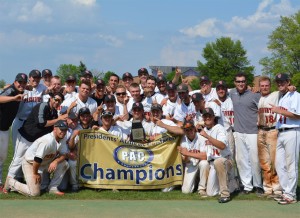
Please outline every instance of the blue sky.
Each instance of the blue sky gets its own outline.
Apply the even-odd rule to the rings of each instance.
[[[60,64],[70,64],[79,65],[79,61],[83,61],[89,69],[105,72],[109,70],[121,75],[125,72],[130,72],[135,76],[139,68],[153,65],[196,66],[198,60],[203,61],[202,51],[207,42],[214,42],[217,37],[228,36],[235,40],[240,40],[246,51],[249,60],[256,68],[255,73],[259,76],[261,68],[258,61],[263,57],[271,55],[267,49],[268,36],[279,24],[280,16],[289,16],[297,12],[300,8],[300,0],[180,0],[61,0],[37,1],[33,0],[0,0],[0,78],[11,83],[19,72],[29,73],[33,69],[43,70],[48,67],[55,73]]]

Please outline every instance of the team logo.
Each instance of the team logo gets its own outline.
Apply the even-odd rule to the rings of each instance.
[[[196,98],[196,94],[192,94],[194,95],[191,97],[195,99]]]
[[[281,78],[282,75],[280,74],[279,73],[277,77],[280,78]]]
[[[178,88],[182,90],[184,88],[182,86],[178,86],[180,87]]]
[[[219,81],[219,85],[220,83],[222,86],[223,82],[224,81]]]
[[[140,148],[134,148],[129,146],[123,145],[121,145],[115,149],[113,154],[114,156],[115,161],[120,165],[124,167],[131,168],[139,168],[144,167],[149,164],[153,161],[154,155],[152,151],[148,149]]]
[[[21,75],[24,80],[25,78],[25,74],[23,74]]]

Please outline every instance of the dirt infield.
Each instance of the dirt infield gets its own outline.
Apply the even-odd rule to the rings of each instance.
[[[184,200],[165,201],[159,200],[138,200],[136,201],[124,200],[41,200],[0,200],[1,217],[9,218],[10,217],[41,217],[45,218],[50,217],[100,217],[140,217],[195,217],[234,218],[232,217],[247,218],[251,217],[262,218],[270,217],[275,218],[279,217],[290,218],[294,218],[299,217],[300,211],[300,203],[284,206],[279,205],[274,201],[232,201],[226,204],[220,204],[215,201],[210,200],[206,201]]]

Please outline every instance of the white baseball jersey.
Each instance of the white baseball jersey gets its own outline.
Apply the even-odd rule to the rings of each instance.
[[[107,131],[102,127],[100,127],[100,130],[107,132],[120,138],[124,140],[127,140],[128,136],[124,133],[123,133],[122,129],[118,126],[111,126],[109,130]]]
[[[89,109],[92,115],[97,109],[97,102],[93,99],[89,97],[85,103],[80,100],[78,96],[80,94],[76,93],[77,94],[73,97],[63,101],[63,103],[61,105],[61,113],[62,113],[66,112],[68,108],[71,104],[71,103],[75,101],[77,102],[77,106],[74,107],[73,110],[74,113],[78,114],[79,110],[84,107],[90,108]]]
[[[166,103],[166,105],[165,103],[162,109],[163,109],[163,115],[168,116],[173,116],[175,111],[176,105],[178,105],[179,99],[179,97],[176,98],[178,99],[174,102],[172,102],[168,99]]]
[[[300,115],[300,95],[299,93],[295,91],[296,92],[288,92],[283,96],[279,99],[279,101],[278,106],[285,110],[292,112],[293,114]],[[277,116],[277,121],[276,128],[280,129],[281,128],[285,128],[300,127],[300,119],[292,119],[279,114]]]
[[[122,104],[116,100],[116,104],[115,109],[116,107],[115,114],[113,115],[119,116],[120,115],[124,115],[124,104]]]
[[[278,101],[280,93],[278,92],[280,91],[275,91],[266,96],[261,96],[261,97],[258,104],[258,108],[259,120],[258,125],[261,126],[268,127],[272,127],[276,125],[276,113],[273,113],[271,110],[271,106],[270,104],[274,105],[278,105]]]
[[[180,145],[181,147],[185,148],[189,151],[195,153],[205,152],[205,143],[206,139],[198,133],[196,131],[196,135],[195,137],[191,142],[186,135],[182,137],[182,139]],[[193,158],[190,157],[189,159],[191,164],[195,166],[196,165],[198,164],[200,160]]]
[[[190,102],[188,106],[183,102],[179,105],[179,104],[176,105],[174,114],[173,118],[178,121],[183,122],[186,116],[189,115],[193,117],[193,119],[196,115],[196,110],[194,105],[193,102]]]
[[[151,107],[152,103],[156,101],[158,104],[162,104],[161,103],[164,98],[163,95],[162,95],[158,93],[154,93],[151,97],[146,97],[141,101],[143,102],[141,102],[144,108],[145,113],[146,112],[150,112],[151,111]]]
[[[211,92],[205,95],[201,93],[201,90],[196,90],[189,92],[190,97],[191,96],[195,93],[200,93],[202,94],[205,101],[208,102],[212,101],[216,99],[218,99],[218,94],[217,96],[216,88],[211,88]]]
[[[25,90],[24,93],[25,94],[23,99],[20,103],[17,115],[16,114],[16,118],[24,120],[26,120],[32,109],[35,105],[41,102],[42,102],[42,97],[43,93],[47,88],[45,85],[41,84],[40,84],[35,88],[33,88],[30,92],[29,90]]]
[[[211,107],[214,112],[214,115],[217,117],[219,117],[218,123],[222,125],[223,125],[223,121],[222,117],[221,110],[220,106],[218,105],[214,102],[205,102],[205,108]],[[193,119],[195,127],[198,124],[203,125],[204,123],[202,116],[203,115],[199,112],[201,111],[196,111],[196,113]]]
[[[151,135],[157,135],[162,134],[167,132],[167,129],[161,127],[156,125],[155,123],[154,126],[152,130],[151,131]],[[165,119],[161,119],[162,122],[167,125],[172,126],[177,126],[173,121]]]
[[[204,130],[208,135],[224,143],[227,146],[222,150],[221,150],[212,145],[210,141],[206,139],[205,145],[206,144],[207,161],[216,159],[220,157],[224,157],[225,158],[232,155],[230,149],[228,145],[227,136],[225,128],[221,125],[219,124],[214,125],[211,129],[207,129],[205,126]]]
[[[75,92],[70,93],[66,93],[64,96],[64,100],[67,100],[68,99],[76,96],[77,92],[73,91]]]
[[[230,97],[227,97],[225,101],[224,102],[220,101],[221,103],[221,107],[222,115],[221,115],[225,129],[227,130],[231,127],[234,127],[234,116],[233,105],[232,101]]]
[[[39,170],[42,171],[48,167],[51,162],[55,159],[58,153],[62,155],[67,153],[68,151],[66,143],[67,138],[65,137],[59,142],[57,142],[53,133],[54,132],[51,132],[37,139],[27,150],[24,157],[29,163],[33,163],[35,157],[41,158],[43,160],[41,163]]]

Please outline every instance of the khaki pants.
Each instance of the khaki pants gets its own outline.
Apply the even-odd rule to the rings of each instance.
[[[266,194],[272,194],[274,191],[274,194],[281,194],[282,191],[279,183],[279,179],[275,168],[275,164],[276,148],[278,131],[276,129],[267,131],[259,129],[258,134],[258,154],[260,165],[262,170],[263,182],[263,187]]]

